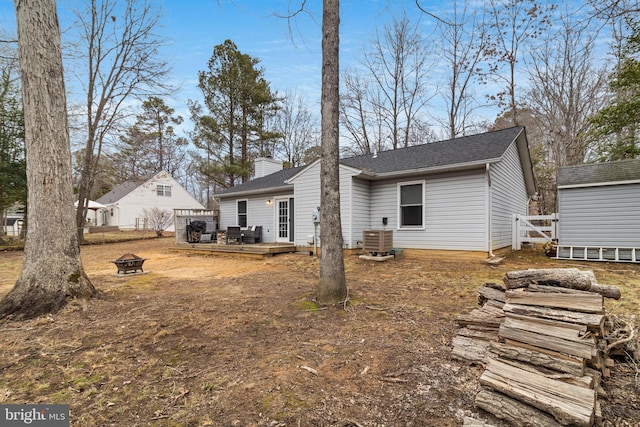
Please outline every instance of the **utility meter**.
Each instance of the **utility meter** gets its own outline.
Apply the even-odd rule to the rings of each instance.
[[[316,210],[312,211],[312,220],[314,224],[318,224],[320,221],[320,211],[319,206]]]

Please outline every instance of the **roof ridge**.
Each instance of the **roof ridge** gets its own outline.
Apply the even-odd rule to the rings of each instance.
[[[476,138],[482,136],[487,136],[491,134],[508,131],[516,129],[523,129],[524,126],[519,125],[517,126],[513,126],[506,128],[493,130],[484,132],[480,132],[470,135],[464,135],[452,138],[412,145],[395,149],[389,149],[375,152],[378,155],[388,153],[397,153],[403,150],[414,149],[417,147],[423,147],[428,145],[432,146],[444,143],[463,142],[465,139]],[[357,155],[342,158],[339,160],[345,160],[365,156],[370,156],[373,154],[359,154]]]

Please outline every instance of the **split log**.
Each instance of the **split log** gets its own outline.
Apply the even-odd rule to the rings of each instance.
[[[546,334],[540,333],[539,328],[535,327],[528,327],[522,324],[515,324],[507,319],[499,328],[499,337],[509,339],[538,347],[579,357],[589,360],[597,354],[596,344],[594,339],[581,339],[578,336],[572,337],[567,334],[560,333],[556,330],[551,330]]]
[[[502,307],[506,315],[510,313],[525,316],[549,319],[578,324],[587,326],[588,330],[598,331],[600,330],[605,318],[604,314],[583,313],[581,312],[543,307],[529,306],[517,304],[506,304]]]
[[[498,301],[504,303],[505,301],[505,293],[504,289],[500,290],[491,287],[485,286],[478,288],[478,301],[480,305],[484,305],[485,301],[493,300]]]
[[[554,418],[538,409],[490,389],[483,389],[475,396],[475,406],[488,412],[493,414],[498,418],[506,421],[511,425],[521,425],[525,419],[530,427],[560,427],[561,425]]]
[[[534,284],[527,287],[527,291],[542,292],[550,292],[573,293],[596,293],[608,298],[619,299],[621,295],[620,289],[615,286],[603,285],[595,283],[587,290],[581,290],[562,287]]]
[[[486,310],[498,310],[497,314],[502,315],[503,309],[503,307],[505,303],[497,300],[491,299],[492,300],[488,300],[484,303],[483,308]]]
[[[485,362],[488,357],[488,352],[490,341],[458,335],[459,336],[454,337],[453,342],[452,357],[458,359],[473,362]]]
[[[519,289],[517,290],[510,290],[506,291],[506,304],[517,304],[565,309],[590,313],[604,313],[603,296],[595,293],[575,294],[553,293],[529,292]]]
[[[463,422],[463,426],[461,427],[495,427],[495,426],[483,422],[467,416],[465,416]]]
[[[551,369],[578,377],[582,377],[585,373],[585,363],[583,358],[561,355],[555,352],[546,351],[532,346],[519,346],[506,343],[492,342],[489,347],[489,351],[501,357],[525,362],[537,366],[543,366]]]
[[[598,284],[593,272],[589,270],[584,271],[574,268],[567,268],[563,269],[532,269],[507,272],[503,280],[507,289],[514,289],[527,287],[532,284],[555,286],[597,293],[606,297],[615,299],[619,299],[621,295],[619,288],[614,286]]]
[[[463,328],[458,331],[458,335],[467,337],[475,339],[479,339],[487,341],[498,341],[498,330],[494,328],[484,328],[482,327],[478,328],[474,328],[471,324],[471,326]]]
[[[575,294],[579,294],[583,295],[587,294],[591,294],[593,292],[574,289],[555,286],[542,285],[538,284],[530,284],[526,289],[526,291],[533,292],[552,293]]]
[[[502,291],[503,292],[506,290],[503,284],[498,283],[494,282],[487,282],[482,286],[485,287],[490,288]]]
[[[586,369],[582,376],[576,376],[563,373],[559,373],[553,370],[543,366],[536,366],[531,364],[510,359],[498,358],[499,359],[494,358],[517,368],[555,380],[580,387],[590,389],[595,389],[596,380],[593,376],[589,374],[591,372],[597,372],[593,370],[590,370],[588,374]]]
[[[498,328],[504,316],[504,312],[500,309],[494,307],[488,306],[487,307],[483,306],[482,308],[472,310],[470,313],[460,315],[456,319],[457,324],[462,327],[470,325],[482,326]]]
[[[596,395],[594,390],[583,388],[552,379],[515,367],[503,362],[489,358],[487,368],[480,378],[481,385],[491,388],[550,414],[561,424],[589,427],[593,424]]]
[[[547,319],[543,319],[525,316],[510,313],[505,315],[510,327],[527,330],[545,335],[551,335],[560,337],[571,340],[580,341],[585,340],[587,334],[596,345],[595,337],[591,333],[587,332],[587,326]]]

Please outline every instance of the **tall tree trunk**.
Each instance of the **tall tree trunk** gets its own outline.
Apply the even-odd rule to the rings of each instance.
[[[322,54],[321,135],[321,233],[321,246],[320,275],[317,291],[317,301],[326,304],[334,304],[346,300],[347,292],[342,245],[343,241],[341,225],[339,183],[339,52],[339,0],[323,0]]]
[[[57,311],[66,305],[68,299],[76,297],[87,298],[95,295],[95,290],[83,269],[77,235],[75,228],[70,146],[67,122],[66,100],[60,42],[60,33],[55,0],[16,0],[15,5],[17,19],[20,66],[24,107],[28,194],[28,228],[21,274],[14,287],[0,303],[0,318],[25,319]]]

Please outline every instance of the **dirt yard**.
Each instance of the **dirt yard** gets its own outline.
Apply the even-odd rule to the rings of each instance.
[[[529,268],[575,266],[593,270],[601,283],[620,286],[624,295],[620,302],[607,302],[609,310],[619,314],[637,313],[640,299],[640,265],[559,262],[532,251],[510,254],[500,266],[488,267],[481,256],[408,252],[401,258],[378,264],[351,256],[345,259],[350,298],[347,307],[320,308],[312,301],[320,262],[307,254],[289,254],[260,260],[230,256],[211,256],[170,251],[174,239],[153,239],[144,241],[87,246],[82,248],[85,269],[103,297],[84,303],[75,302],[60,313],[26,322],[0,324],[0,403],[70,403],[72,426],[427,426],[460,426],[465,415],[501,424],[472,406],[482,368],[450,359],[450,347],[457,330],[454,318],[476,305],[476,289],[487,281],[501,281],[506,271]],[[602,399],[606,426],[640,426],[640,395],[637,365],[620,362],[604,386],[608,396]],[[9,291],[19,274],[22,254],[14,251],[0,253],[0,297]],[[117,277],[110,261],[130,251],[146,259],[145,274]]]

